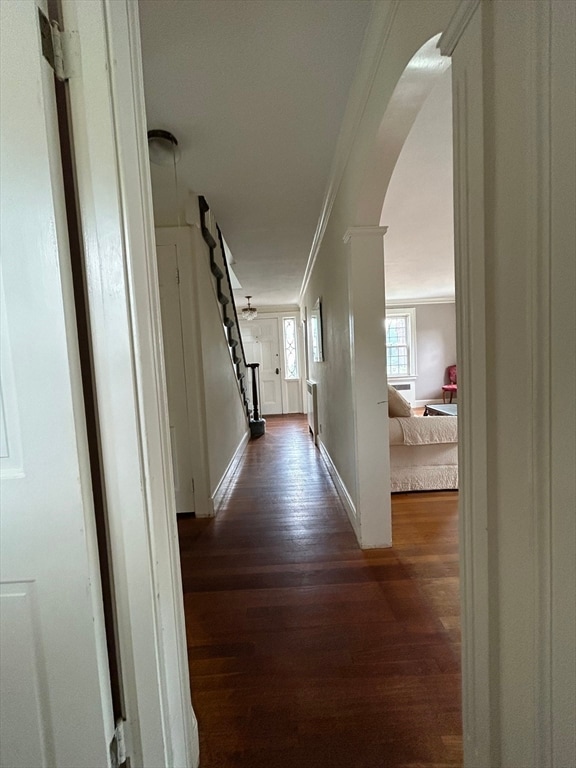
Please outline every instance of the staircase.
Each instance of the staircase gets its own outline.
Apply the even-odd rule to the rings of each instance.
[[[253,437],[263,434],[263,421],[260,417],[258,401],[258,363],[247,364],[240,331],[228,264],[225,253],[221,230],[215,221],[207,201],[203,196],[198,196],[202,237],[209,248],[210,260],[210,269],[215,281],[217,298],[219,303],[220,311],[241,396]],[[248,368],[252,371],[252,407],[251,408],[247,392],[248,382]]]

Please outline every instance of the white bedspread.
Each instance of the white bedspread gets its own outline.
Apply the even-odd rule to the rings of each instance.
[[[399,424],[401,429],[404,445],[426,445],[436,443],[453,443],[457,442],[457,416],[429,416],[423,417],[413,416],[411,417],[399,417],[393,420]]]

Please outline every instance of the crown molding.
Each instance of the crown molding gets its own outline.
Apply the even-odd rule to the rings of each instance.
[[[450,297],[420,297],[404,299],[392,299],[386,301],[386,307],[394,308],[398,307],[405,308],[422,305],[441,304],[455,304],[455,296]]]
[[[302,303],[328,222],[337,193],[339,189],[358,129],[385,49],[387,45],[397,11],[400,5],[400,0],[392,0],[389,5],[374,3],[368,24],[361,53],[343,119],[320,214],[307,263],[299,296],[299,305]]]
[[[263,315],[268,315],[291,314],[298,313],[300,309],[299,305],[295,304],[281,305],[262,305],[260,302],[257,307],[259,317]],[[238,306],[239,297],[235,296],[235,300]],[[239,311],[239,316],[242,308],[238,307]]]
[[[480,0],[461,0],[459,5],[438,42],[437,46],[443,56],[451,56],[475,12],[480,4]]]
[[[389,227],[385,226],[357,226],[355,227],[351,227],[347,229],[343,237],[344,243],[348,243],[351,238],[355,236],[378,236],[383,237],[386,233]]]

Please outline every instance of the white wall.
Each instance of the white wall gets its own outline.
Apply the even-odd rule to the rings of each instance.
[[[216,296],[215,282],[210,270],[209,251],[198,228],[193,226],[193,254],[197,284],[197,298],[201,332],[200,341],[203,374],[210,490],[214,499],[232,461],[248,434],[247,417],[242,403]]]
[[[441,385],[445,383],[445,373],[448,366],[456,363],[456,327],[455,304],[432,304],[416,306],[417,364],[416,399],[428,401],[442,397]]]

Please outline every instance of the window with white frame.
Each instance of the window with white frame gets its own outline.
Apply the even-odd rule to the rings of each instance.
[[[284,351],[285,365],[285,379],[299,379],[298,355],[297,334],[296,317],[283,317],[283,324]]]
[[[387,370],[388,378],[400,378],[412,376],[416,376],[416,343],[415,308],[387,308],[385,324],[386,338]]]

